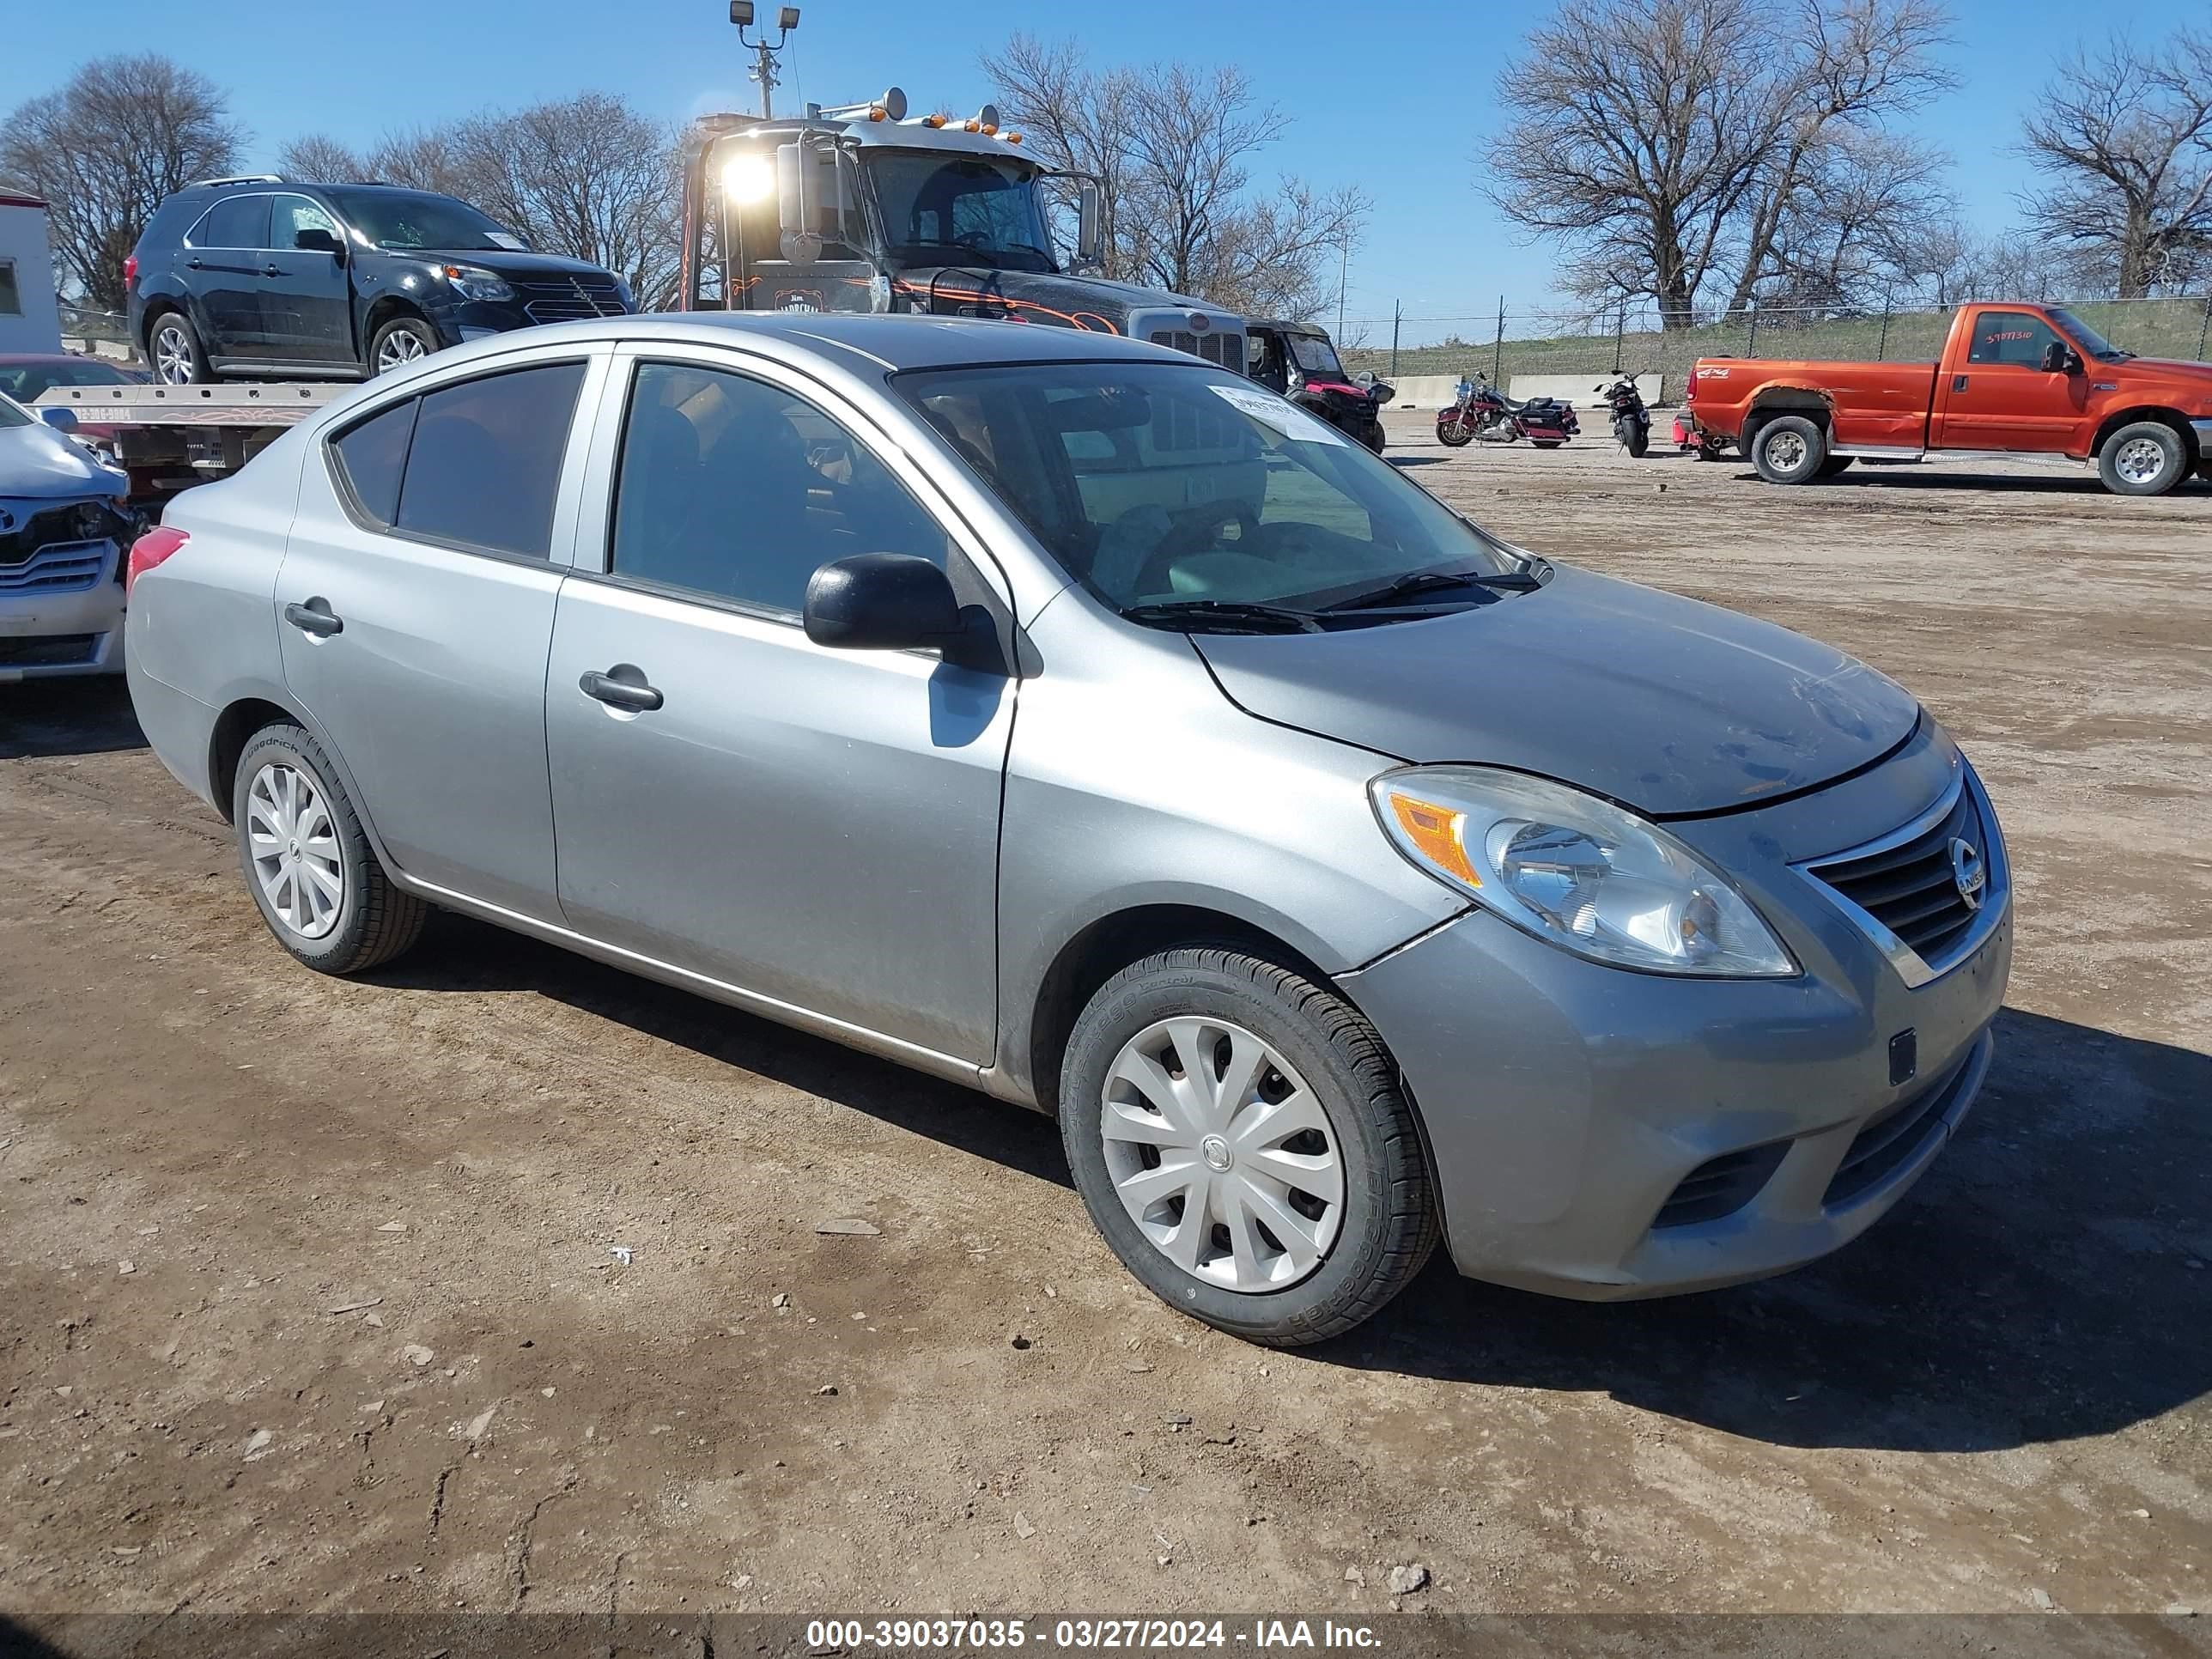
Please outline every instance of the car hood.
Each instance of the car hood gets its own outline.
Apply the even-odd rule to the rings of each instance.
[[[30,425],[0,428],[0,497],[37,501],[124,495],[130,487],[126,475],[103,465],[81,445],[38,421]]]
[[[1225,329],[1235,314],[1206,301],[1115,280],[1005,269],[951,265],[902,269],[896,282],[902,304],[920,301],[934,315],[978,315],[1001,312],[1024,320],[1056,324],[1096,331],[1126,334],[1136,313],[1165,307],[1201,313]]]
[[[2212,386],[2212,365],[2202,362],[2160,359],[2136,356],[2115,364],[2094,363],[2089,366],[2093,374],[2116,369],[2129,372],[2151,372],[2162,378],[2175,379]]]
[[[1886,677],[1838,651],[1768,623],[1655,590],[1559,566],[1542,589],[1421,621],[1299,635],[1194,635],[1194,641],[1231,700],[1254,715],[1415,763],[1484,763],[1557,778],[1660,817],[1727,810],[1823,783],[1878,759],[1911,733],[1920,713],[1913,696]]]

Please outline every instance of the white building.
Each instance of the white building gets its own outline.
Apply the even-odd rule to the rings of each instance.
[[[34,198],[0,193],[0,353],[53,353],[62,350],[58,298],[48,243],[46,204]]]

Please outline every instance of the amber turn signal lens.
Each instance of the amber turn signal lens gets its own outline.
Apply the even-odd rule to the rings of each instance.
[[[1416,848],[1432,863],[1472,888],[1483,885],[1465,853],[1462,838],[1465,823],[1465,813],[1395,793],[1389,795],[1390,807],[1401,828]]]

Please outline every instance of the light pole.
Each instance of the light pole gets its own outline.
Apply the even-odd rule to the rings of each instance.
[[[738,29],[741,44],[757,54],[757,64],[748,75],[761,86],[763,118],[772,118],[772,89],[779,83],[774,58],[787,45],[789,33],[799,27],[800,9],[793,5],[780,8],[778,18],[778,38],[772,46],[763,33],[760,40],[749,39],[745,32],[755,23],[756,9],[752,0],[731,0],[730,20]]]

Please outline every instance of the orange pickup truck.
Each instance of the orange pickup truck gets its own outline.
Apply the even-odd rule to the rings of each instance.
[[[2161,495],[2193,472],[2212,482],[2212,363],[2151,360],[2113,346],[2062,307],[2023,304],[1968,304],[1959,307],[1940,358],[1936,363],[1819,362],[1705,358],[1695,364],[1687,390],[1698,434],[1709,444],[1735,441],[1766,481],[1796,484],[1834,476],[1858,459],[1886,463],[2001,453],[2060,455],[2094,464],[2109,490],[2135,495]]]

